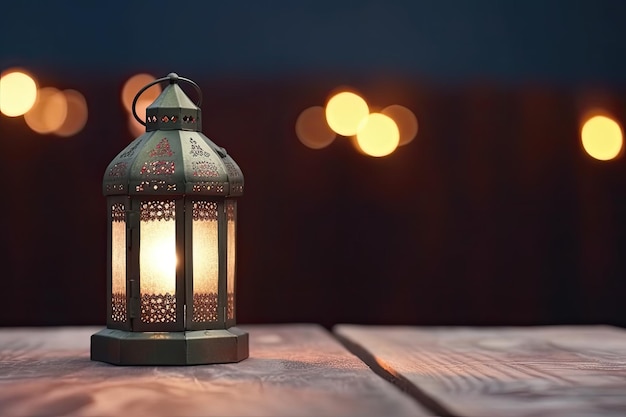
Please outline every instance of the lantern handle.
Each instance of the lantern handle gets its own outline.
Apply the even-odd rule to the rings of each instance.
[[[146,122],[140,119],[136,111],[136,104],[141,94],[147,90],[147,89],[156,84],[165,81],[170,81],[170,84],[176,84],[179,80],[187,82],[191,84],[195,89],[198,94],[198,100],[196,104],[197,107],[200,107],[202,103],[202,92],[199,86],[193,81],[189,79],[179,76],[175,73],[169,73],[168,76],[157,79],[153,81],[141,88],[134,98],[132,104],[132,113],[135,118],[141,125],[146,126]]]

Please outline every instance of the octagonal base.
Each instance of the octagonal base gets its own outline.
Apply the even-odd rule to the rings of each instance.
[[[91,359],[118,365],[190,365],[238,362],[248,357],[248,334],[237,327],[221,330],[208,330],[177,332],[133,332],[111,329],[105,329],[91,336]]]

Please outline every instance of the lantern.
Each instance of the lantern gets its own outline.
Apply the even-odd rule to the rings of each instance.
[[[91,339],[91,359],[122,365],[180,365],[237,362],[248,357],[248,334],[235,326],[236,220],[237,213],[236,198],[243,193],[243,176],[239,167],[223,148],[218,146],[201,133],[201,90],[195,82],[172,73],[145,86],[136,94],[132,108],[134,117],[146,127],[146,132],[128,145],[108,166],[104,174],[103,191],[107,199],[108,218],[107,297],[107,328],[93,335]],[[145,122],[138,117],[135,106],[140,95],[150,86],[165,81],[170,83],[147,109]],[[192,84],[199,96],[197,106],[178,85],[182,81]]]

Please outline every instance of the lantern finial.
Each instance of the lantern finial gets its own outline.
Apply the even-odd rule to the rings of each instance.
[[[179,77],[177,73],[171,72],[173,73],[169,73],[167,77],[170,79],[170,84],[174,84],[178,82]]]

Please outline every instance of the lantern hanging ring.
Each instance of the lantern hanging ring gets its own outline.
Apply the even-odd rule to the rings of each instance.
[[[187,82],[191,84],[195,89],[198,94],[198,99],[196,105],[198,107],[200,107],[202,103],[202,92],[199,86],[193,81],[187,78],[180,77],[175,73],[171,73],[166,76],[153,81],[141,88],[134,98],[132,104],[132,113],[135,118],[141,125],[146,126],[146,122],[145,122],[137,115],[136,108],[136,104],[140,96],[149,88],[158,83],[169,80],[170,84],[178,83],[179,80]]]

